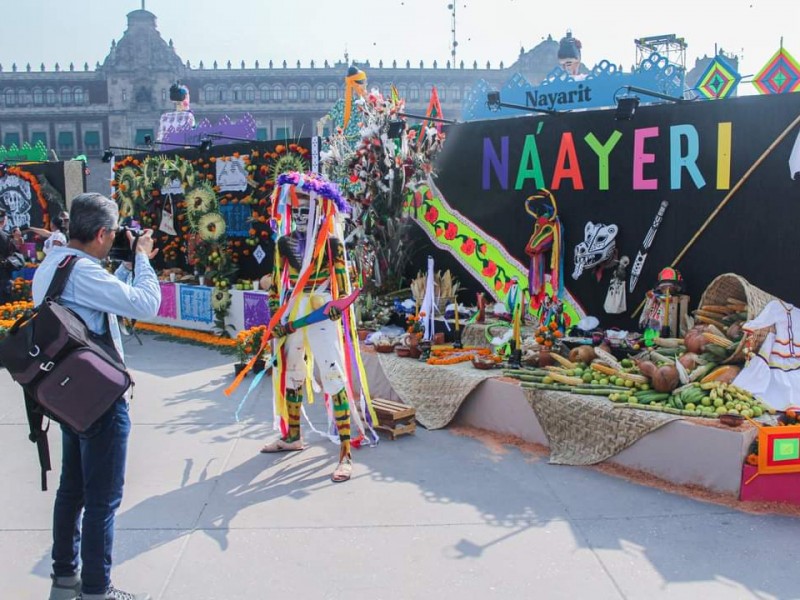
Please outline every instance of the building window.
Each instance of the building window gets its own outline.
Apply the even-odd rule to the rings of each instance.
[[[227,99],[227,92],[225,88],[220,87],[217,91],[218,93],[217,98],[220,103],[225,103]]]
[[[306,85],[305,85],[301,87],[300,92],[300,99],[301,101],[306,102],[310,101],[310,87]]]
[[[419,87],[416,85],[411,85],[409,88],[409,100],[412,101],[419,101]]]
[[[296,86],[292,85],[291,84],[288,88],[288,93],[287,95],[288,101],[293,102],[298,100],[298,90]]]
[[[335,101],[337,99],[338,95],[338,89],[336,85],[329,85],[327,89],[327,100],[331,101]]]
[[[6,106],[13,106],[16,102],[16,95],[14,91],[10,89],[5,91],[5,100]]]
[[[4,136],[4,145],[7,149],[14,145],[18,147],[20,146],[20,134],[17,132],[6,132]]]
[[[268,140],[267,128],[257,128],[256,132],[257,138],[255,138],[259,141],[264,141]]]
[[[85,102],[84,92],[82,88],[74,88],[74,103],[77,105],[83,105]]]
[[[273,88],[273,98],[272,96],[273,101],[277,102],[281,102],[283,97],[282,90],[281,86],[275,85]]]
[[[92,130],[84,132],[84,150],[87,152],[96,152],[100,150],[100,135],[99,131],[90,131]]]
[[[61,90],[61,105],[68,105],[72,103],[72,93],[70,89],[65,88]]]
[[[242,98],[241,89],[237,87],[236,87],[232,89],[232,101],[237,103],[241,102]]]
[[[145,137],[149,137],[154,140],[153,129],[137,129],[134,140],[134,145],[139,146],[145,145]]]
[[[204,91],[204,99],[207,104],[213,104],[215,99],[215,91],[213,87],[207,87]]]
[[[452,87],[451,90],[452,100],[455,101],[460,101],[461,99],[461,89],[458,87]]]
[[[31,133],[30,142],[31,146],[35,146],[40,140],[44,146],[47,147],[47,136],[46,132],[39,131],[35,131]]]
[[[41,89],[34,89],[33,94],[33,101],[34,105],[38,106],[42,105],[44,101],[44,97],[43,93]]]
[[[290,131],[288,127],[281,127],[276,129],[276,135],[275,139],[279,141],[287,141],[290,135]]]
[[[446,92],[446,88],[441,88],[443,89],[437,89],[438,96],[441,101],[445,101],[447,96]]]
[[[30,102],[30,97],[29,92],[25,89],[20,89],[18,92],[18,103],[22,106],[27,106]]]
[[[325,88],[321,86],[317,86],[315,89],[315,97],[316,101],[324,101],[325,99]]]
[[[162,88],[161,93],[162,98],[162,102],[166,102],[168,97],[167,94],[167,90]]]
[[[271,98],[270,89],[265,86],[260,88],[260,101],[263,102],[269,102]]]
[[[46,103],[49,105],[54,105],[56,102],[56,94],[54,90],[52,89],[47,89],[45,95],[46,99]]]
[[[407,89],[405,85],[401,84],[401,85],[397,86],[398,94],[401,99],[405,100],[406,98],[407,93]]]
[[[247,86],[245,89],[245,101],[248,102],[254,102],[255,100],[255,88],[252,86]]]
[[[383,95],[385,99],[391,99],[391,84],[386,84],[383,89]]]
[[[58,134],[57,142],[58,140],[58,148],[59,152],[70,152],[74,151],[74,135],[72,131],[61,131]]]

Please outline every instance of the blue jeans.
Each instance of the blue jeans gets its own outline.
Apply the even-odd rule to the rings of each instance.
[[[53,573],[58,577],[67,577],[78,572],[80,550],[82,590],[85,594],[104,594],[110,584],[115,513],[121,503],[124,480],[128,438],[131,427],[127,401],[122,397],[85,433],[77,434],[62,425],[63,454],[61,478],[55,501],[53,531]]]

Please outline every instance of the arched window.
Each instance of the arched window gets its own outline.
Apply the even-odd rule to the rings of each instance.
[[[254,102],[255,100],[255,87],[252,85],[247,85],[245,88],[245,98],[244,98],[246,102]]]
[[[324,86],[318,85],[315,89],[315,100],[319,102],[320,101],[324,101],[325,99],[325,90]]]
[[[16,101],[16,95],[14,89],[7,89],[5,93],[5,102],[7,106],[11,106],[15,105]]]
[[[455,86],[451,88],[451,99],[454,101],[460,101],[461,99],[461,88],[459,87],[455,87]]]
[[[337,99],[338,95],[338,89],[336,85],[332,84],[328,86],[327,91],[327,100],[331,101],[335,101]]]
[[[283,91],[281,86],[276,84],[273,88],[273,101],[278,102],[282,102],[283,96]]]
[[[37,88],[33,90],[33,103],[38,106],[43,104],[44,100],[44,95],[41,89]]]
[[[419,99],[419,87],[415,84],[411,84],[409,87],[409,94],[408,99],[411,101],[418,101]]]
[[[18,92],[18,101],[19,105],[24,106],[28,105],[30,102],[30,97],[29,92],[25,89],[19,89]]]
[[[240,86],[234,86],[231,91],[231,98],[233,102],[237,103],[242,101],[242,91]]]
[[[260,92],[260,102],[269,102],[271,99],[271,91],[269,87],[264,85],[259,88]]]
[[[287,95],[288,101],[292,102],[298,100],[298,90],[297,86],[293,85],[288,86],[288,91]]]
[[[228,96],[226,88],[222,86],[218,86],[217,91],[217,99],[219,103],[223,103],[227,102],[228,98]]]
[[[214,104],[216,96],[215,94],[215,90],[213,86],[206,86],[204,89],[204,99],[207,104]]]
[[[407,89],[405,84],[400,84],[399,86],[395,86],[397,87],[400,98],[405,100],[407,96]]]
[[[46,99],[46,103],[49,105],[54,105],[56,102],[56,94],[55,90],[51,89],[47,89],[45,95]]]
[[[85,102],[84,90],[81,88],[75,88],[73,92],[74,94],[74,103],[77,105],[83,105]]]
[[[305,84],[301,86],[300,91],[300,100],[304,102],[309,102],[310,100],[310,86]]]
[[[61,105],[68,105],[72,103],[72,91],[66,87],[61,90]]]

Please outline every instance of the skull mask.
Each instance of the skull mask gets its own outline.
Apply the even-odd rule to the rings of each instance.
[[[292,218],[296,231],[302,233],[306,233],[308,228],[308,223],[310,207],[310,200],[308,196],[300,193],[297,193],[298,205],[291,208]]]
[[[619,228],[613,224],[609,225],[595,224],[590,221],[585,225],[585,239],[575,246],[575,269],[572,275],[573,279],[578,279],[584,270],[590,269],[608,261],[612,258],[615,248],[615,238]]]

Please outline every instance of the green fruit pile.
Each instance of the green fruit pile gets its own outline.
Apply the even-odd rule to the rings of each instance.
[[[683,386],[671,393],[641,392],[627,394],[611,393],[608,398],[611,402],[633,404],[640,408],[687,416],[716,418],[724,414],[741,415],[748,418],[757,418],[766,412],[775,412],[748,391],[729,383],[715,381],[703,383],[694,383]]]

